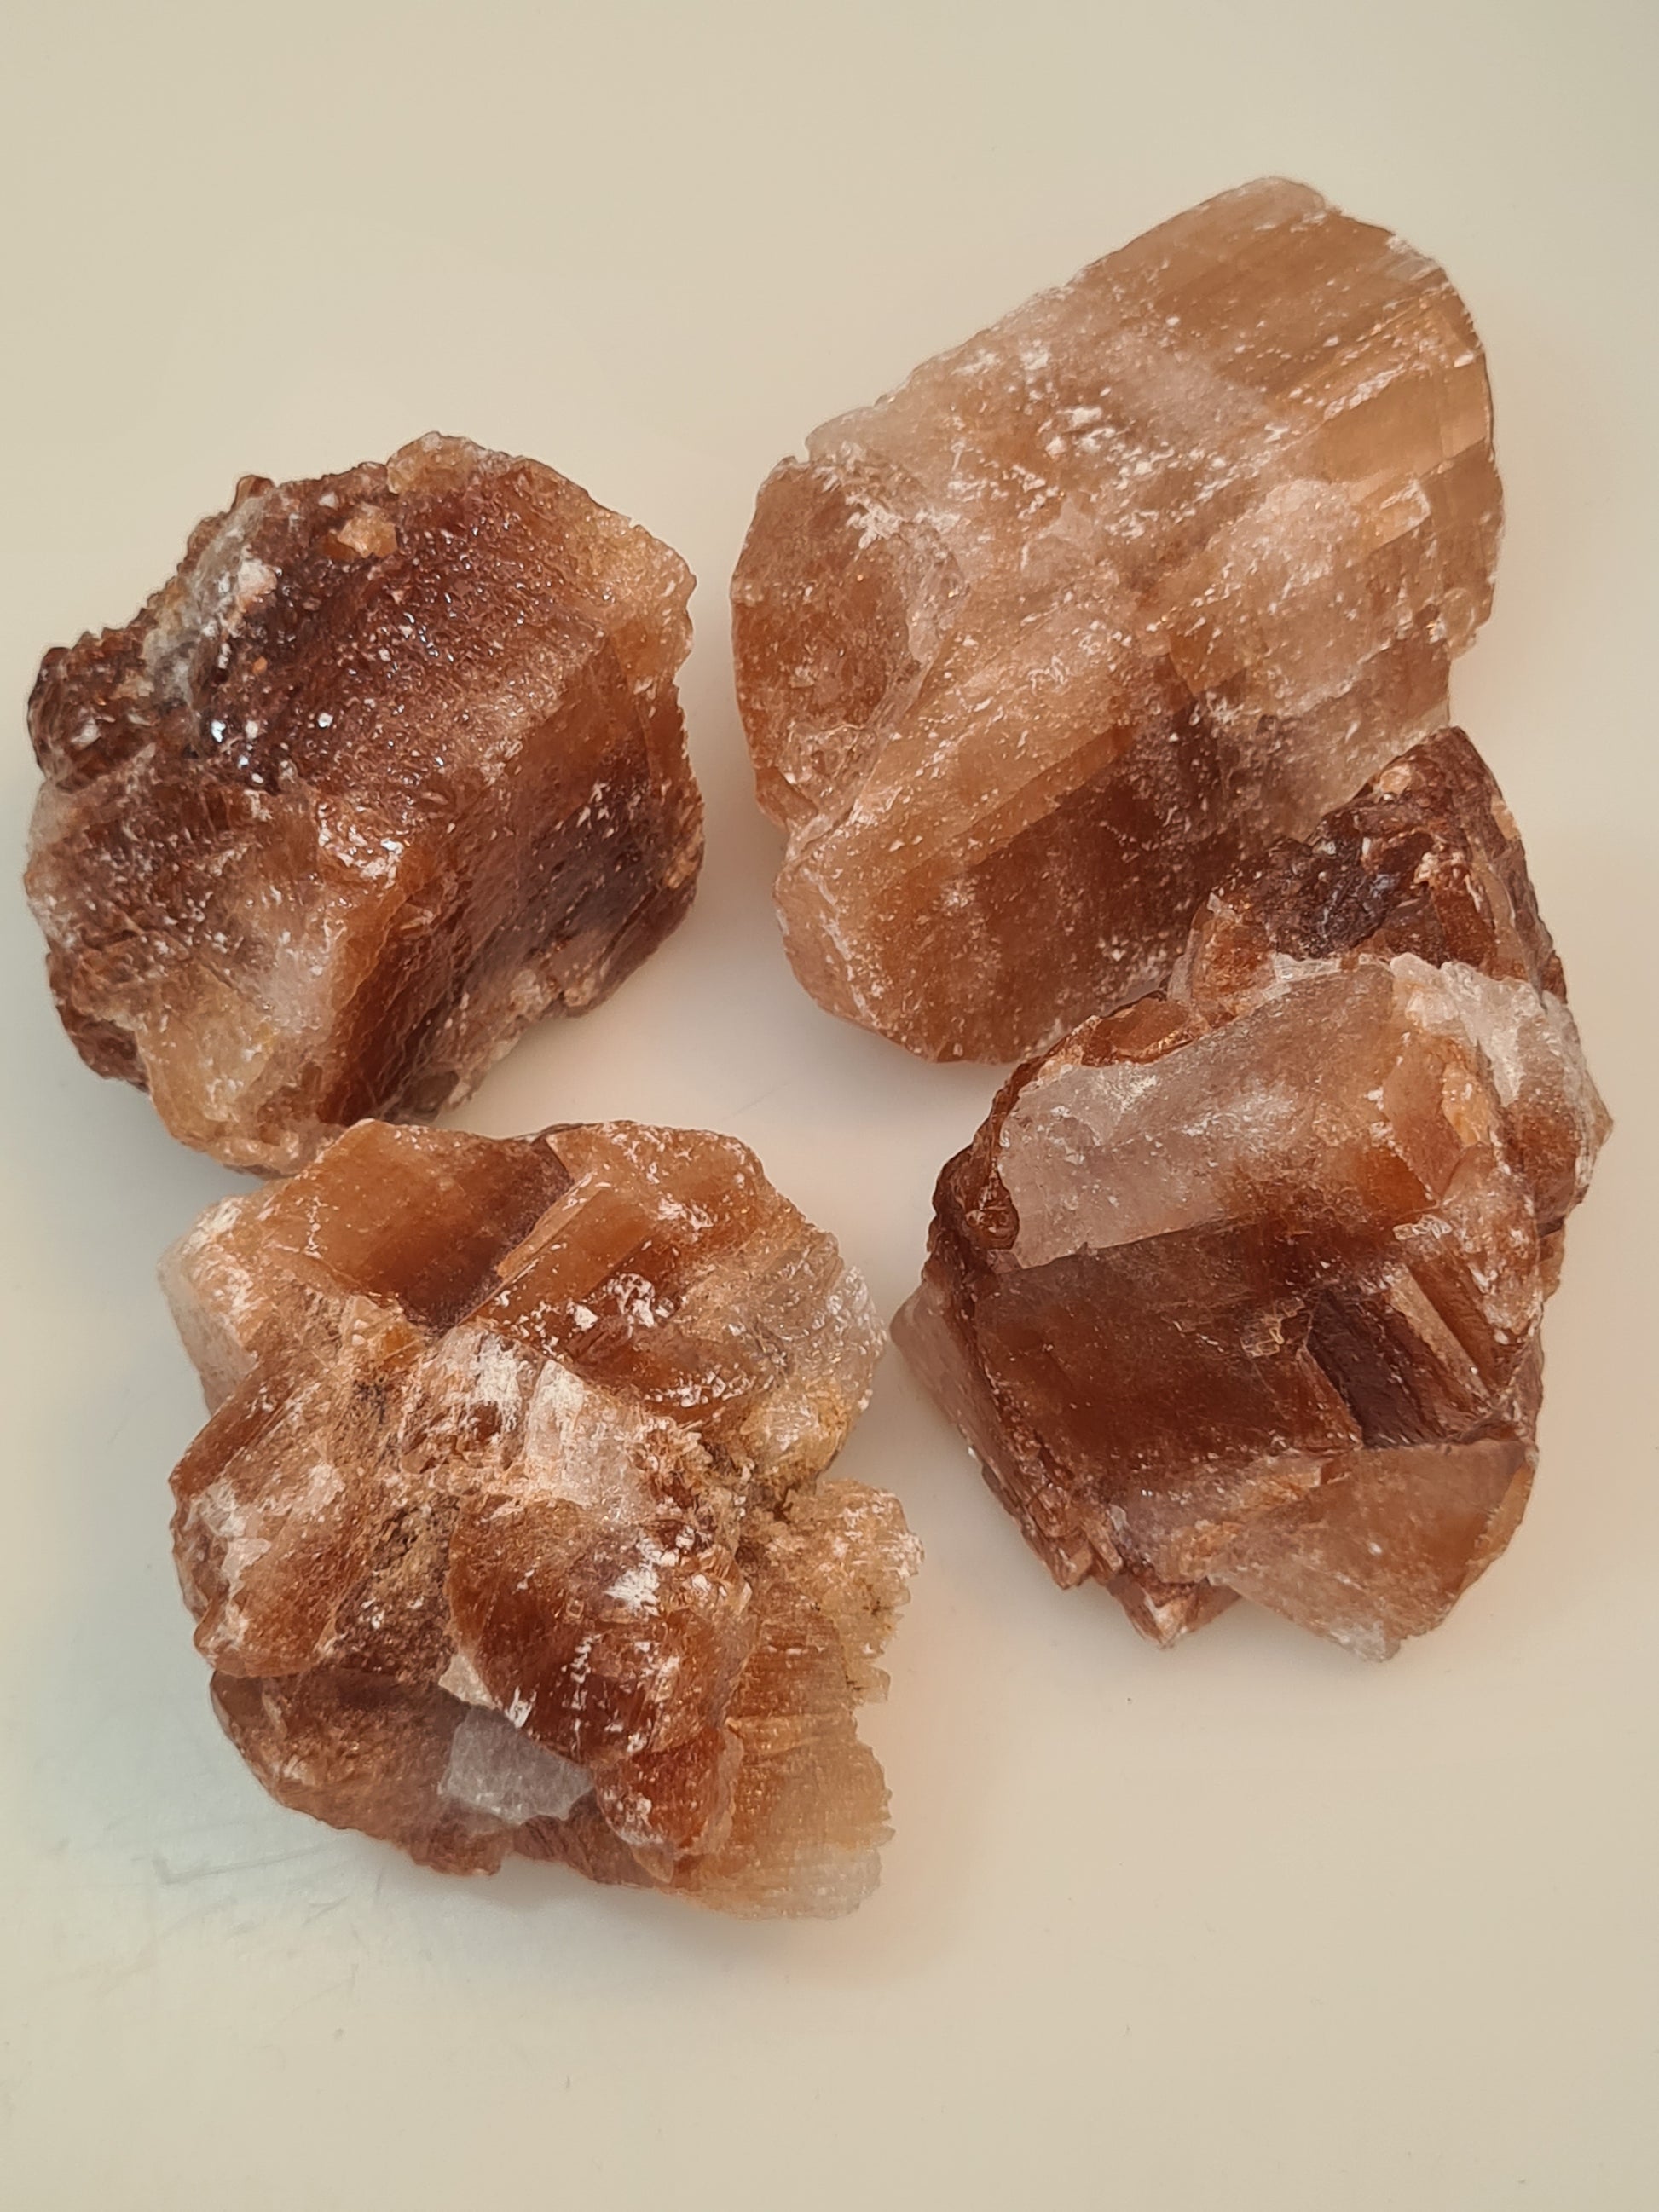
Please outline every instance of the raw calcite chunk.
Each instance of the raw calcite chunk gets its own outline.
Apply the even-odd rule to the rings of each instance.
[[[1103,1580],[1146,1635],[1167,1644],[1243,1595],[1371,1657],[1436,1625],[1514,1533],[1533,1475],[1542,1306],[1558,1276],[1565,1219],[1583,1193],[1607,1121],[1585,1066],[1511,818],[1477,753],[1451,730],[1406,753],[1305,841],[1284,842],[1218,889],[1199,916],[1168,991],[1085,1024],[1010,1079],[975,1140],[942,1174],[925,1276],[894,1333],[982,1461],[989,1481],[1062,1585]]]
[[[739,1914],[837,1914],[875,1882],[887,1794],[854,1711],[886,1686],[875,1662],[919,1554],[892,1497],[823,1474],[866,1402],[881,1336],[861,1280],[729,1138],[614,1122],[507,1140],[360,1123],[291,1181],[215,1206],[168,1258],[163,1276],[214,1412],[175,1474],[175,1553],[222,1723],[263,1784],[285,1804],[388,1840],[443,1871],[494,1870],[509,1853],[567,1863],[599,1881],[659,1887]]]
[[[89,1066],[147,1087],[173,1133],[235,1166],[291,1170],[339,1127],[369,1115],[420,1119],[465,1095],[530,1021],[595,1005],[673,927],[689,904],[701,855],[701,805],[688,765],[673,678],[688,648],[690,574],[675,554],[550,468],[434,434],[348,473],[284,485],[246,477],[230,509],[197,528],[177,574],[127,626],[46,654],[31,704],[31,731],[46,780],[35,815],[27,882],[63,1021]]]
[[[1406,743],[1447,721],[1448,668],[1487,614],[1501,513],[1483,357],[1466,311],[1442,270],[1395,236],[1347,217],[1304,185],[1265,179],[1191,209],[919,370],[887,398],[823,426],[764,483],[733,586],[737,683],[763,806],[789,833],[775,899],[796,975],[822,1004],[929,1057],[1012,1060],[1166,980],[1196,903],[1240,860],[1281,835],[1302,836]]]

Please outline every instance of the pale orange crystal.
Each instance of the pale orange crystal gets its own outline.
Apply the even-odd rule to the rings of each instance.
[[[1394,236],[1346,216],[1303,185],[1267,179],[1181,215],[920,369],[886,398],[821,427],[764,484],[732,587],[738,687],[763,804],[790,838],[775,896],[794,971],[822,1004],[929,1057],[1012,1060],[1165,980],[1195,904],[1229,869],[1279,835],[1302,835],[1405,744],[1447,721],[1448,667],[1487,613],[1501,509],[1483,358],[1466,311],[1441,270]]]
[[[701,805],[688,764],[673,678],[689,645],[690,572],[671,550],[546,466],[428,435],[379,464],[287,486],[245,478],[229,510],[197,528],[177,574],[128,626],[47,653],[31,704],[31,730],[46,781],[35,813],[27,884],[64,1025],[92,1067],[145,1086],[173,1133],[238,1167],[292,1170],[338,1128],[367,1115],[421,1119],[465,1095],[529,1021],[596,1004],[661,939],[687,909],[702,853]]]
[[[1199,917],[1168,991],[1084,1025],[1010,1079],[973,1144],[943,1171],[924,1282],[894,1325],[896,1340],[981,1458],[988,1478],[1061,1584],[1104,1581],[1146,1635],[1168,1643],[1243,1595],[1372,1657],[1436,1625],[1514,1533],[1531,1482],[1540,1380],[1540,1320],[1559,1269],[1564,1221],[1585,1189],[1607,1119],[1588,1074],[1512,821],[1474,747],[1451,730],[1409,751],[1305,841],[1283,843],[1218,890]]]
[[[729,1138],[622,1123],[568,1127],[514,1140],[362,1122],[290,1182],[214,1206],[170,1256],[163,1273],[214,1413],[176,1472],[175,1553],[223,1723],[264,1785],[286,1804],[388,1840],[441,1870],[493,1870],[510,1853],[563,1862],[600,1881],[658,1887],[736,1913],[834,1914],[854,1906],[874,1883],[887,1807],[879,1767],[854,1730],[855,1706],[886,1686],[875,1662],[919,1554],[892,1497],[823,1474],[865,1403],[881,1336],[861,1280]]]

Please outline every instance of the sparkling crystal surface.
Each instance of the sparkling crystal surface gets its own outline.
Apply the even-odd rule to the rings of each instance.
[[[419,1120],[462,1096],[531,1020],[592,1006],[661,939],[688,907],[701,854],[701,805],[688,765],[673,678],[688,647],[690,574],[674,553],[547,466],[428,435],[380,464],[286,486],[244,478],[230,508],[197,528],[178,572],[130,624],[46,654],[31,704],[31,731],[45,778],[33,829],[27,889],[49,945],[49,977],[69,1034],[94,1069],[144,1085],[174,1134],[236,1166],[291,1170],[337,1128],[368,1115]]]

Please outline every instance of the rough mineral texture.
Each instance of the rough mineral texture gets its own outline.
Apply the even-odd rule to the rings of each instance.
[[[494,1870],[510,1852],[565,1863],[599,1881],[659,1887],[739,1914],[836,1914],[873,1885],[887,1813],[880,1769],[854,1732],[854,1707],[886,1686],[875,1662],[919,1554],[893,1498],[823,1474],[865,1403],[881,1336],[861,1280],[729,1138],[622,1123],[569,1127],[511,1141],[362,1122],[291,1181],[214,1206],[169,1257],[163,1276],[214,1412],[176,1473],[175,1553],[222,1723],[263,1784],[286,1804],[386,1839],[443,1871]]]
[[[1146,1635],[1167,1644],[1243,1595],[1371,1657],[1436,1625],[1513,1534],[1533,1474],[1541,1310],[1559,1273],[1565,1218],[1583,1193],[1607,1120],[1586,1069],[1510,817],[1474,747],[1451,730],[1407,752],[1304,842],[1285,842],[1220,887],[1200,913],[1168,991],[1085,1024],[1009,1079],[973,1144],[943,1171],[925,1277],[894,1331],[1058,1582],[1104,1581]]]
[[[30,705],[33,744],[46,778],[33,825],[28,886],[65,1027],[89,1066],[147,1087],[172,1132],[232,1165],[291,1170],[337,1128],[368,1115],[420,1119],[465,1094],[529,1021],[594,1005],[661,939],[687,908],[701,855],[701,805],[687,762],[673,677],[688,647],[690,574],[674,553],[548,467],[428,435],[380,465],[288,486],[244,478],[230,509],[197,528],[177,574],[128,626],[47,653]]]
[[[1346,216],[1303,185],[1267,179],[1184,213],[920,369],[885,399],[824,425],[764,483],[733,586],[738,687],[763,806],[789,833],[776,898],[794,971],[822,1004],[929,1057],[1014,1060],[1165,980],[1195,905],[1231,868],[1281,835],[1301,836],[1401,748],[1446,722],[1448,667],[1487,613],[1501,509],[1483,358],[1466,311],[1441,270],[1394,236]]]

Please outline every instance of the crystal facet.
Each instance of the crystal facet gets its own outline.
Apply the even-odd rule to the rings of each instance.
[[[163,1274],[213,1414],[176,1472],[175,1554],[224,1725],[264,1784],[286,1804],[389,1840],[445,1871],[493,1870],[511,1852],[568,1863],[599,1881],[659,1887],[739,1914],[833,1914],[854,1906],[874,1883],[887,1804],[878,1765],[854,1731],[855,1706],[886,1686],[875,1662],[919,1554],[892,1497],[823,1474],[865,1403],[881,1336],[861,1280],[729,1138],[623,1123],[565,1127],[517,1140],[362,1122],[291,1181],[214,1206],[169,1257]]]
[[[1218,889],[1199,915],[1167,992],[1080,1026],[1009,1079],[973,1143],[941,1175],[924,1281],[894,1326],[908,1358],[980,1455],[989,1481],[1062,1585],[1104,1581],[1146,1634],[1167,1644],[1243,1595],[1372,1657],[1435,1625],[1507,1541],[1522,1511],[1534,1465],[1542,1307],[1559,1275],[1565,1218],[1583,1194],[1608,1121],[1587,1072],[1511,818],[1476,751],[1450,730],[1407,752],[1305,840],[1283,842]]]
[[[1282,835],[1301,836],[1403,745],[1446,722],[1448,667],[1487,613],[1501,509],[1483,357],[1466,311],[1441,270],[1394,236],[1346,216],[1303,185],[1266,179],[1190,210],[920,369],[884,400],[824,425],[765,482],[732,588],[738,685],[763,805],[789,834],[775,895],[793,967],[822,1004],[928,1057],[1012,1060],[1165,980],[1196,902],[1237,862]]]
[[[689,903],[701,854],[701,805],[688,764],[673,678],[689,645],[689,573],[675,554],[548,467],[429,435],[379,464],[287,486],[244,478],[230,509],[197,528],[177,574],[128,626],[47,653],[31,702],[31,730],[46,781],[35,813],[28,884],[61,1016],[93,1068],[144,1085],[175,1135],[239,1167],[290,1170],[339,1127],[368,1115],[419,1120],[464,1095],[531,1020],[596,1004],[674,927]]]

